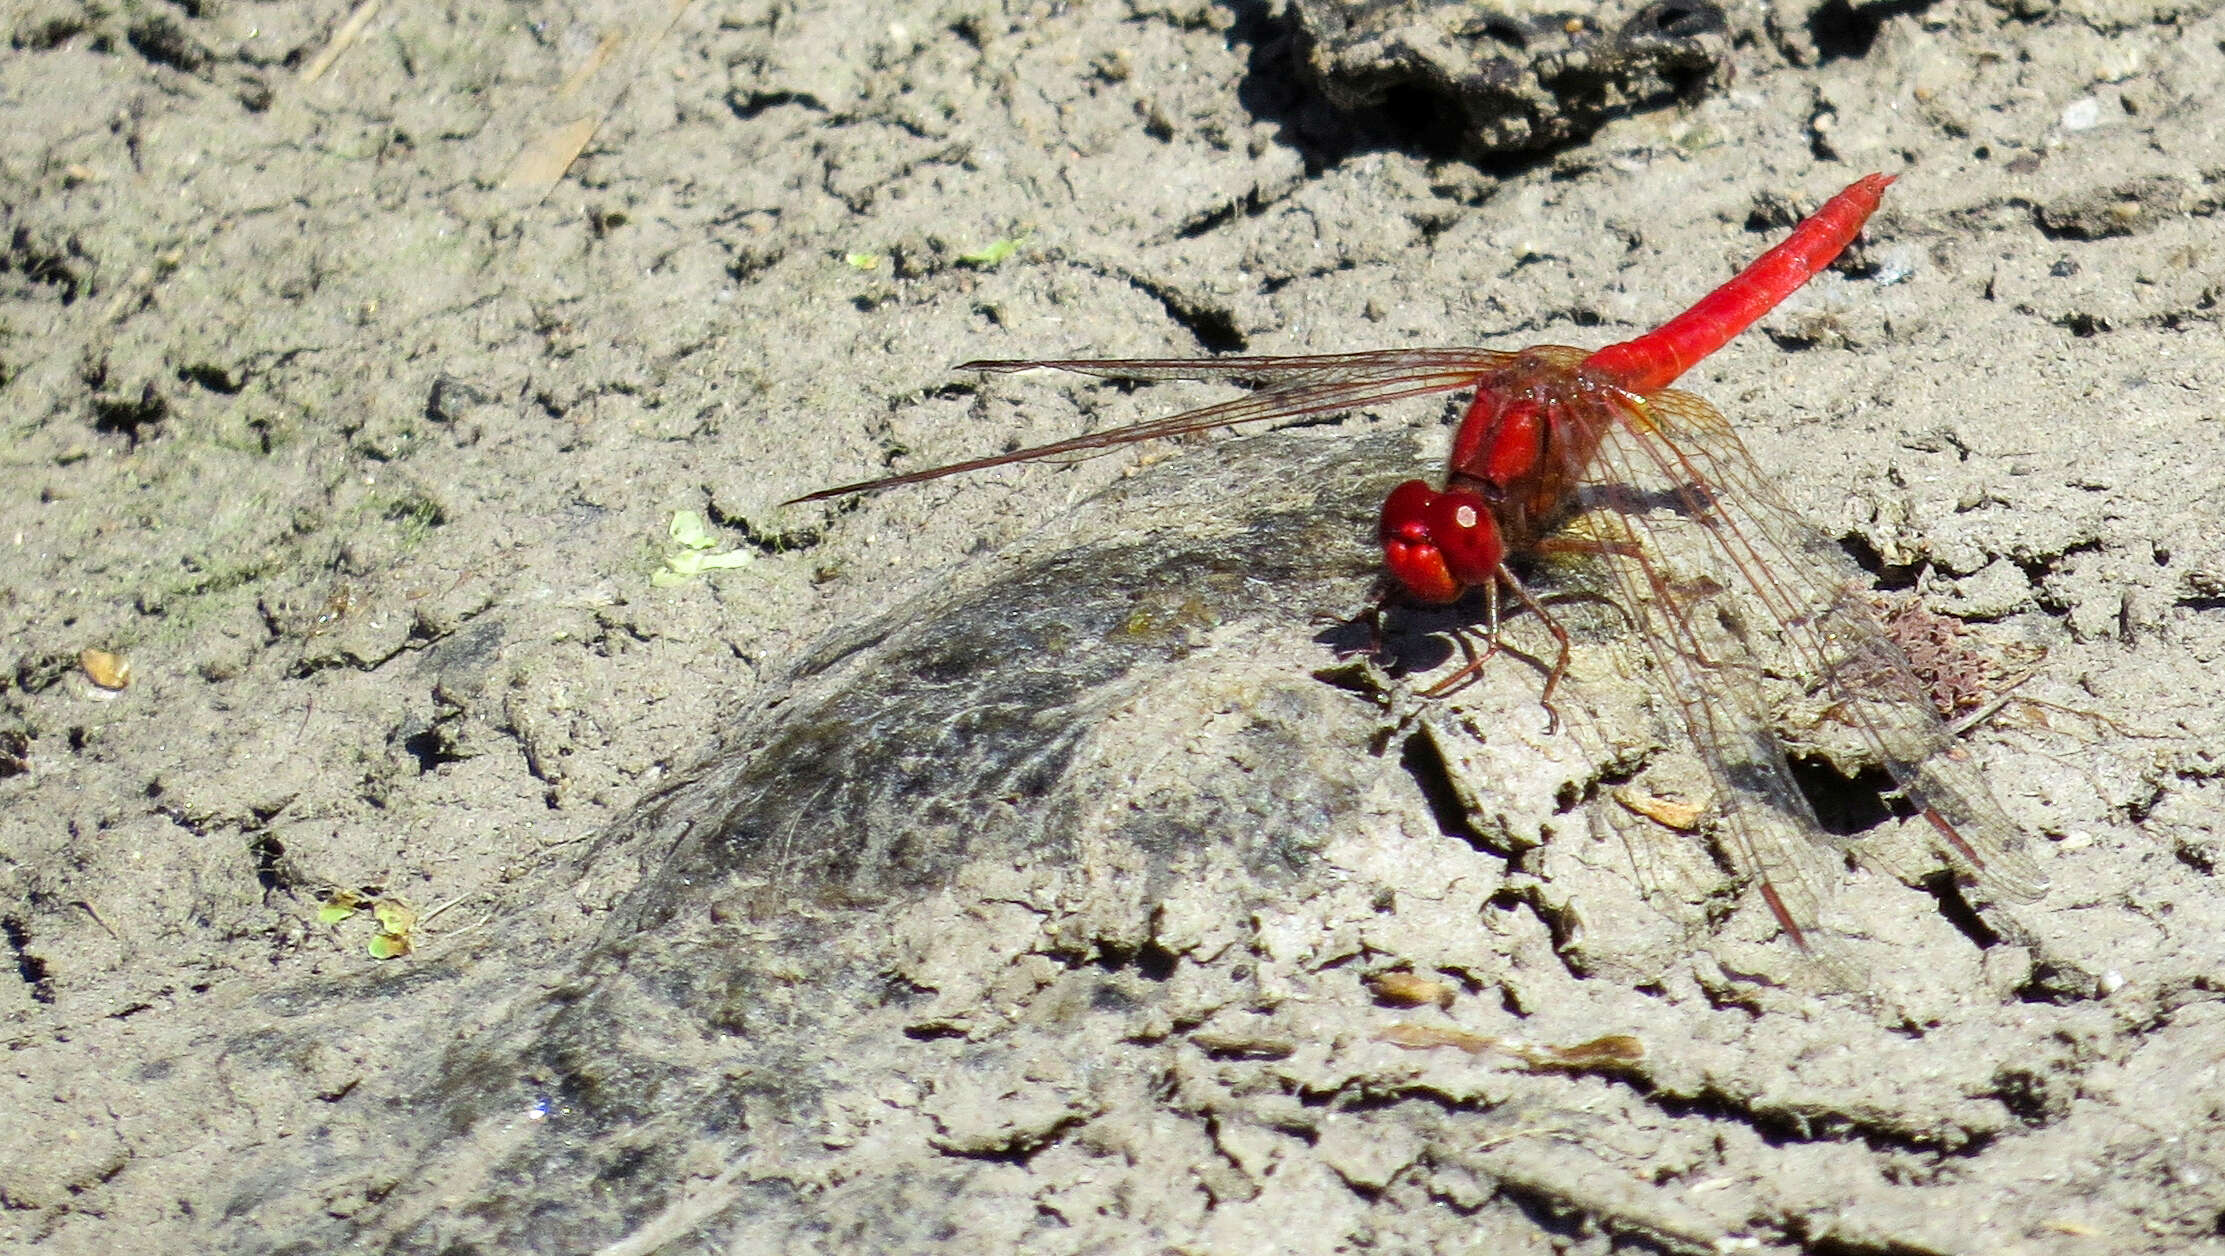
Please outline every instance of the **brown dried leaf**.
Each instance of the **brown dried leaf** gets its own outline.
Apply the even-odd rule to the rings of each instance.
[[[1693,832],[1697,830],[1706,809],[1699,805],[1650,794],[1642,794],[1626,787],[1613,790],[1614,799],[1626,809],[1666,827],[1682,832]]]
[[[1434,1004],[1441,1008],[1450,1008],[1458,992],[1453,983],[1439,978],[1428,977],[1408,971],[1393,971],[1375,974],[1367,978],[1368,987],[1377,1000],[1395,1006],[1412,1007]]]
[[[1403,1048],[1421,1050],[1450,1046],[1474,1054],[1498,1052],[1518,1058],[1531,1070],[1608,1071],[1627,1069],[1643,1061],[1646,1053],[1642,1041],[1631,1035],[1607,1035],[1571,1046],[1542,1046],[1455,1029],[1401,1022],[1378,1033],[1378,1040]]]

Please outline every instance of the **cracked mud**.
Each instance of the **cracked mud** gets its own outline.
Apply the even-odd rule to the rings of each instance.
[[[0,1125],[0,1240],[55,1252],[1073,1250],[2189,1251],[2216,1244],[2225,1202],[2219,980],[2225,460],[2218,459],[2222,18],[2214,7],[2085,2],[1885,8],[1778,1],[1676,11],[1500,9],[1497,113],[1463,124],[1489,169],[1429,155],[1430,117],[1376,115],[1463,81],[1454,59],[1357,108],[1334,101],[1301,5],[529,10],[32,4],[11,15],[0,148],[0,393],[7,401],[0,652]],[[1318,622],[1365,605],[1371,516],[1383,484],[1430,471],[1446,436],[1428,406],[1215,445],[1005,471],[807,511],[774,504],[811,488],[1172,412],[1206,390],[951,376],[965,357],[1330,351],[1412,344],[1605,343],[1704,291],[1812,200],[1869,168],[1902,174],[1853,271],[1823,277],[1692,379],[1876,585],[1962,623],[1956,644],[2032,672],[1968,741],[2056,885],[2031,906],[1966,900],[1894,821],[1863,828],[1821,871],[1874,980],[1859,996],[1819,988],[1699,838],[1675,833],[1676,757],[1600,642],[1554,736],[1517,660],[1453,705],[1381,705]],[[1554,97],[1549,69],[1653,13],[1652,45],[1591,96]],[[319,917],[334,890],[413,905],[412,953],[373,960],[368,919]]]

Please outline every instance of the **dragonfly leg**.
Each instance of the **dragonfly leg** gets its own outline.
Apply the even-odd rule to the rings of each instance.
[[[1502,564],[1498,573],[1498,582],[1511,589],[1524,606],[1532,612],[1556,642],[1556,656],[1540,695],[1539,703],[1548,716],[1547,735],[1554,735],[1559,729],[1560,719],[1552,700],[1553,693],[1568,669],[1571,657],[1571,638],[1565,627],[1550,613],[1539,599],[1535,598],[1514,574]]]
[[[1466,657],[1463,666],[1451,675],[1418,692],[1420,697],[1431,700],[1443,699],[1464,688],[1480,676],[1483,665],[1500,650],[1500,642],[1495,631],[1486,634],[1487,646],[1479,655],[1468,632],[1455,630],[1452,635]]]
[[[1501,629],[1502,609],[1499,587],[1508,587],[1539,620],[1556,641],[1557,652],[1538,702],[1548,717],[1546,735],[1557,735],[1561,720],[1552,700],[1553,692],[1567,670],[1571,655],[1571,638],[1567,631],[1509,570],[1502,566],[1494,583],[1486,589],[1486,648],[1478,653],[1467,631],[1456,631],[1452,634],[1466,657],[1461,669],[1420,691],[1421,698],[1443,699],[1476,680],[1487,662],[1504,648],[1526,660],[1531,657],[1503,644]]]
[[[1450,676],[1420,691],[1420,697],[1433,700],[1446,697],[1472,682],[1480,673],[1483,666],[1500,648],[1500,609],[1496,583],[1486,589],[1486,638],[1489,645],[1479,656],[1466,631],[1457,629],[1451,634],[1465,656],[1464,666]]]

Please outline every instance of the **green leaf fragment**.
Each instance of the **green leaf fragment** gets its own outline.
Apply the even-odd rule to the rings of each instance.
[[[398,899],[382,898],[373,903],[373,913],[380,925],[380,932],[369,941],[367,948],[373,958],[382,960],[396,958],[409,954],[412,949],[411,935],[417,919],[417,911]]]
[[[372,901],[368,896],[353,890],[335,889],[326,895],[318,910],[319,923],[329,926],[335,925],[350,918]]]
[[[746,550],[732,550],[719,553],[707,553],[719,540],[700,514],[684,510],[675,512],[668,527],[668,536],[681,549],[665,557],[664,566],[650,575],[652,585],[661,588],[676,587],[706,572],[738,568],[754,561],[756,554]]]
[[[688,510],[681,510],[674,513],[668,527],[668,535],[674,543],[690,549],[708,549],[716,544],[716,537],[711,533],[703,516],[696,512]]]
[[[960,262],[980,267],[993,267],[1008,259],[1018,251],[1026,236],[1024,232],[1015,236],[997,240],[976,249],[960,253],[957,258]]]
[[[396,899],[381,899],[374,906],[374,914],[384,932],[399,935],[406,934],[414,927],[416,916],[415,910]]]
[[[367,951],[374,959],[385,960],[407,955],[413,950],[411,937],[417,918],[415,910],[400,900],[347,890],[329,893],[318,909],[318,920],[327,927],[337,925],[367,910],[378,922],[379,930],[366,944]]]

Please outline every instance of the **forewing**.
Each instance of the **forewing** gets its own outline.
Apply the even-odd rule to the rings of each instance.
[[[1006,374],[1035,369],[1052,369],[1112,379],[1222,381],[1262,388],[1335,379],[1381,378],[1421,371],[1448,371],[1473,375],[1505,367],[1516,355],[1468,347],[1443,347],[1381,350],[1322,355],[1226,355],[1204,358],[1120,359],[975,360],[960,364],[956,370]]]
[[[1189,359],[980,361],[960,368],[1002,373],[1041,367],[1109,378],[1156,380],[1216,380],[1263,385],[1257,392],[1175,415],[1047,444],[902,474],[828,488],[790,500],[792,504],[916,483],[971,471],[1070,454],[1088,454],[1139,441],[1262,422],[1297,419],[1469,388],[1512,362],[1512,355],[1477,349],[1420,349],[1303,357],[1237,357]]]

